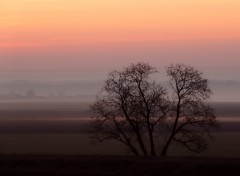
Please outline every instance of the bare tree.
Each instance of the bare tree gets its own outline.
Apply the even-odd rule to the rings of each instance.
[[[202,78],[202,73],[196,70],[192,67],[179,64],[168,66],[167,73],[170,78],[170,87],[167,91],[171,94],[167,96],[167,92],[162,86],[151,79],[151,75],[158,71],[146,63],[136,63],[120,71],[114,71],[109,74],[102,91],[95,102],[92,107],[94,114],[94,127],[91,132],[99,141],[110,140],[115,140],[119,141],[128,147],[135,155],[154,156],[159,152],[162,156],[166,155],[170,145],[174,142],[182,144],[191,151],[198,152],[202,151],[206,146],[204,139],[204,134],[209,132],[209,127],[213,127],[216,123],[213,109],[204,103],[211,93],[206,79]],[[155,143],[161,143],[163,148],[157,148]],[[166,140],[161,141],[163,134],[166,134]]]
[[[172,94],[172,98],[171,105],[172,109],[169,115],[171,123],[168,123],[168,134],[166,142],[162,150],[161,155],[165,156],[170,145],[174,141],[179,143],[185,146],[191,151],[196,152],[200,152],[206,148],[207,146],[204,136],[205,133],[209,134],[209,127],[214,127],[216,124],[216,119],[214,114],[214,110],[208,105],[204,102],[211,96],[211,91],[208,85],[208,81],[202,77],[202,73],[192,67],[181,64],[174,65],[170,65],[167,69],[167,74],[170,79],[170,90]]]
[[[161,85],[151,80],[150,76],[157,71],[154,68],[144,63],[136,63],[138,64],[133,64],[122,71],[114,71],[110,73],[102,92],[95,103],[92,107],[96,118],[94,131],[94,136],[100,140],[111,139],[117,140],[128,146],[135,155],[143,155],[145,156],[150,155],[155,156],[156,152],[154,140],[154,132],[158,124],[165,116],[167,108],[165,97],[166,91]]]

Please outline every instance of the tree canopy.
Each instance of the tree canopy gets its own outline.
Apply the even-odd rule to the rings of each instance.
[[[202,73],[192,67],[181,64],[171,65],[167,68],[167,74],[169,78],[169,87],[164,87],[158,82],[153,80],[152,75],[158,73],[156,69],[148,64],[140,62],[129,66],[120,71],[115,70],[110,73],[101,92],[97,98],[91,109],[94,113],[94,125],[91,131],[92,136],[96,138],[100,141],[109,140],[116,140],[127,146],[133,154],[137,155],[152,156],[160,155],[165,156],[171,144],[177,142],[188,148],[190,151],[199,152],[206,148],[205,133],[209,134],[209,129],[216,125],[216,121],[213,109],[204,102],[210,97],[211,91],[209,88],[207,79],[202,77]]]

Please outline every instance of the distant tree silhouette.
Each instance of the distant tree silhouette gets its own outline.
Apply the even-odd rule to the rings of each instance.
[[[137,63],[129,66],[121,71],[113,71],[109,74],[102,91],[91,108],[94,113],[94,125],[91,131],[92,136],[96,138],[100,141],[109,140],[116,140],[127,146],[135,155],[156,156],[158,153],[165,156],[171,143],[178,142],[182,144],[192,151],[197,152],[201,151],[206,147],[203,135],[208,132],[209,127],[213,127],[216,123],[213,109],[202,102],[207,99],[211,92],[208,86],[207,80],[202,78],[200,72],[189,66],[179,64],[168,66],[167,73],[170,78],[170,87],[171,91],[164,88],[158,83],[151,79],[152,74],[157,73],[156,69],[145,63]],[[161,136],[165,135],[164,141]],[[161,144],[161,148],[160,146],[155,144]],[[170,97],[167,92],[172,96]]]

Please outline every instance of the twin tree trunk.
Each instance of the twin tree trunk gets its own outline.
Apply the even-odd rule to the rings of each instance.
[[[160,156],[166,156],[167,154],[168,149],[172,140],[172,138],[169,138],[169,139],[162,149],[160,153]],[[150,156],[156,156],[156,152],[153,140],[151,138],[150,143],[151,147]],[[139,156],[139,152],[132,146],[129,146],[134,155]],[[143,148],[141,147],[142,152],[144,156],[148,156],[148,154],[144,146]],[[143,146],[143,142],[141,145]]]

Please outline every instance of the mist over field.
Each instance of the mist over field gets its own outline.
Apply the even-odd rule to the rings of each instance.
[[[76,98],[82,100],[82,101],[87,100],[94,100],[97,94],[102,88],[104,83],[104,79],[99,80],[82,80],[76,81],[72,80],[72,81],[67,80],[63,81],[27,81],[21,80],[0,82],[0,100],[23,99],[31,99],[52,98],[57,98],[61,99]],[[236,80],[210,80],[209,83],[213,93],[211,97],[210,101],[217,102],[240,102],[240,81]],[[167,82],[162,82],[161,84],[167,87]]]
[[[129,153],[124,146],[116,142],[109,142],[96,145],[96,141],[92,140],[87,133],[91,127],[91,120],[92,114],[90,107],[96,99],[96,96],[104,85],[104,81],[107,77],[107,73],[96,76],[92,75],[85,76],[78,79],[69,79],[69,75],[65,80],[63,77],[47,79],[28,79],[22,80],[8,79],[0,81],[0,141],[3,141],[0,149],[0,153],[10,154],[14,153],[19,154],[72,154],[105,155],[128,155]],[[240,81],[237,79],[230,79],[220,78],[221,74],[217,80],[217,76],[209,80],[209,85],[213,93],[208,103],[216,110],[217,120],[219,123],[219,128],[214,129],[212,132],[216,139],[209,141],[210,145],[209,149],[198,156],[220,156],[229,157],[240,156],[239,150],[240,144],[237,142],[240,135],[240,96],[239,92],[240,88]],[[170,151],[170,156],[196,156],[178,146],[177,149]],[[166,77],[155,77],[164,87],[168,88],[168,83]]]

